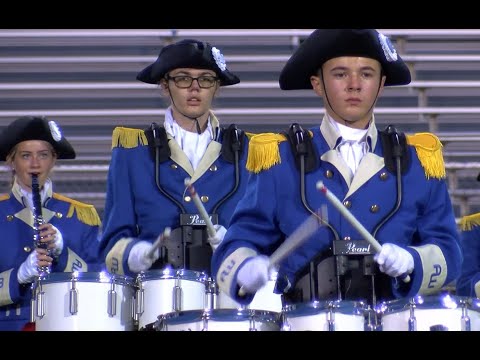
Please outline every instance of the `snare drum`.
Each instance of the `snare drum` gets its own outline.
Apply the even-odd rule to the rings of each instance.
[[[71,330],[80,331],[85,330],[104,331],[127,331],[134,330],[133,307],[134,290],[133,279],[127,277],[109,274],[105,272],[92,273],[86,272],[63,273],[53,273],[40,277],[35,284],[34,298],[32,300],[32,309],[35,320],[35,327],[37,331],[66,331]]]
[[[156,321],[159,315],[165,314],[176,311],[197,310],[204,310],[207,306],[206,292],[207,276],[205,273],[181,269],[175,269],[168,268],[161,270],[152,270],[140,273],[136,280],[138,289],[136,294],[135,309],[135,313],[138,318],[138,322],[139,330]]]
[[[410,299],[403,299],[391,301],[380,304],[378,312],[381,313],[382,323],[382,330],[387,331],[461,331],[480,330],[480,306],[478,299],[472,299],[454,296],[447,294],[438,296],[420,296]]]
[[[217,304],[217,309],[238,309],[243,308],[268,311],[280,313],[282,310],[282,301],[281,294],[274,293],[275,286],[277,277],[277,273],[272,273],[269,280],[266,285],[257,291],[251,303],[247,306],[243,306],[234,300],[220,289],[218,293]]]
[[[244,309],[207,309],[202,311],[195,310],[193,311],[175,312],[159,316],[155,326],[157,331],[279,331],[280,327],[279,318],[279,314],[267,311]]]
[[[288,305],[284,308],[282,330],[289,331],[365,331],[365,312],[367,307],[364,302],[342,301],[316,301],[308,303],[304,303]]]

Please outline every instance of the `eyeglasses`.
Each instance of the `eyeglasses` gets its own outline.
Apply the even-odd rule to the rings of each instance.
[[[213,76],[205,76],[193,77],[185,75],[177,76],[171,76],[167,75],[166,78],[168,80],[173,80],[175,84],[179,88],[190,88],[194,80],[196,80],[200,88],[210,88],[215,85],[218,78]]]

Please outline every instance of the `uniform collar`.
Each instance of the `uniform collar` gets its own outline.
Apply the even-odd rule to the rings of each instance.
[[[341,135],[338,127],[333,124],[334,120],[327,114],[325,114],[320,127],[320,130],[328,145],[330,149],[334,149],[341,143],[343,139]],[[372,115],[372,119],[367,130],[366,135],[366,140],[371,152],[375,147],[377,142],[378,136],[378,132],[376,127],[374,114]]]

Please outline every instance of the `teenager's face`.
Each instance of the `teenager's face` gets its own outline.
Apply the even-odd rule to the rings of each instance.
[[[178,121],[186,116],[192,118],[198,118],[199,121],[207,119],[209,114],[213,99],[219,86],[219,81],[214,71],[204,69],[182,68],[171,70],[168,75],[169,79],[162,84],[170,94],[174,118]],[[188,77],[197,78],[201,78],[193,81],[189,87],[183,88],[178,86],[185,86],[183,83],[188,83]],[[178,82],[178,85],[171,78],[175,77]],[[205,87],[213,84],[213,86],[207,88]],[[188,118],[184,120],[192,121]]]
[[[31,140],[18,143],[14,149],[14,153],[10,165],[15,172],[19,184],[26,190],[31,190],[32,174],[34,173],[38,175],[38,182],[42,188],[56,162],[56,156],[50,143],[39,140]]]
[[[357,128],[366,128],[371,118],[377,98],[383,89],[386,77],[382,75],[380,63],[376,60],[370,58],[360,57],[339,57],[328,60],[319,71],[318,76],[312,76],[311,81],[314,91],[319,95],[323,97],[326,110],[333,119],[345,125]]]

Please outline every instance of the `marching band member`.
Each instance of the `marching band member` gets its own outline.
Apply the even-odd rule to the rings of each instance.
[[[297,125],[292,126],[288,134],[264,134],[251,137],[247,167],[254,173],[249,179],[245,195],[239,203],[226,236],[213,255],[212,270],[220,288],[241,303],[248,304],[256,293],[268,280],[269,260],[267,256],[310,215],[326,203],[328,208],[328,222],[280,264],[277,283],[278,291],[293,292],[300,277],[308,271],[311,262],[331,255],[333,244],[348,244],[362,239],[359,232],[334,209],[315,187],[320,180],[382,245],[379,253],[370,252],[363,258],[368,266],[332,263],[324,286],[319,284],[319,293],[332,284],[338,286],[323,294],[326,298],[373,301],[436,293],[459,277],[463,258],[447,184],[441,144],[435,135],[428,133],[405,136],[391,127],[379,132],[374,114],[375,105],[385,86],[407,85],[411,80],[410,72],[388,38],[374,29],[317,29],[303,42],[287,62],[280,75],[279,82],[282,90],[312,89],[323,101],[326,111],[322,123],[306,132]],[[348,269],[340,281],[334,277],[343,270]],[[410,282],[400,281],[408,273]],[[378,264],[379,272],[371,270]]]
[[[462,272],[456,284],[456,295],[462,296],[480,298],[480,213],[476,213],[463,217],[461,221],[461,243],[464,255],[464,261],[462,265]]]
[[[222,239],[230,222],[232,212],[244,192],[247,176],[246,165],[248,139],[244,133],[233,124],[224,129],[211,109],[214,98],[222,86],[229,86],[239,83],[238,77],[229,71],[224,57],[220,50],[208,43],[191,39],[186,39],[163,47],[156,61],[141,71],[136,77],[139,81],[160,86],[162,93],[170,101],[161,127],[154,122],[146,130],[118,127],[114,130],[112,138],[112,156],[108,177],[103,236],[101,242],[101,249],[110,273],[133,275],[145,270],[162,268],[168,265],[174,268],[209,272],[212,251]],[[185,184],[187,178],[191,179],[206,210],[215,224],[216,235],[207,236],[205,225]],[[158,248],[152,246],[167,227],[172,229],[170,237]]]
[[[74,159],[76,155],[74,149],[64,136],[56,123],[43,117],[28,117],[19,118],[7,126],[0,135],[0,161],[6,161],[13,174],[13,182],[10,192],[0,197],[0,230],[2,234],[0,257],[0,330],[21,330],[30,321],[30,301],[32,297],[31,286],[39,275],[39,270],[48,268],[52,272],[94,271],[102,268],[98,260],[98,238],[100,219],[94,207],[66,197],[53,191],[53,183],[50,176],[57,159]],[[32,191],[32,175],[37,175],[40,195],[41,211],[35,208]],[[37,237],[40,243],[35,246],[33,239]]]

